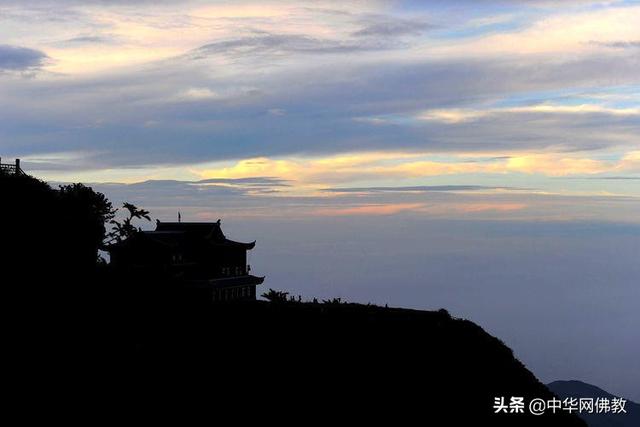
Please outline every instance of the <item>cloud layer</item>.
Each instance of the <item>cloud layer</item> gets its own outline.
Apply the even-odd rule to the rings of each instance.
[[[22,71],[35,69],[41,67],[48,56],[40,51],[33,49],[22,47],[6,45],[0,45],[0,71]]]
[[[22,157],[32,169],[53,179],[112,180],[242,178],[264,173],[315,189],[337,183],[353,186],[423,186],[416,178],[471,176],[482,185],[495,186],[494,176],[506,175],[502,187],[517,174],[552,177],[578,175],[638,175],[636,157],[640,127],[640,59],[636,49],[640,8],[633,2],[565,2],[563,7],[551,7],[549,2],[511,2],[508,10],[501,1],[469,2],[463,10],[446,2],[432,2],[417,7],[385,2],[186,2],[60,2],[51,10],[47,1],[7,2],[0,7],[6,24],[0,32],[8,45],[0,47],[0,69],[12,71],[0,74],[0,104],[5,122],[0,133],[2,157]],[[558,191],[558,183],[550,179],[535,186]]]

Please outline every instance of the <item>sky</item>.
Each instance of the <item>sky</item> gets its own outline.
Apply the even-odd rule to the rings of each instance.
[[[457,316],[471,319],[502,338],[542,380],[579,379],[640,400],[640,319],[630,301],[640,301],[640,71],[640,1],[540,0],[377,1],[3,0],[0,4],[0,155],[5,163],[19,157],[25,171],[53,183],[81,181],[93,185],[117,203],[128,200],[150,210],[156,218],[202,221],[222,219],[231,238],[259,241],[251,262],[268,277],[265,286],[302,294],[430,309],[444,307]]]

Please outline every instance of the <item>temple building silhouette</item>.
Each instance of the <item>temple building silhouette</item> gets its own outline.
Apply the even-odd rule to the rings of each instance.
[[[185,287],[206,291],[214,301],[245,300],[254,300],[256,296],[256,286],[264,282],[264,277],[258,277],[250,274],[250,267],[247,263],[247,251],[254,248],[255,242],[245,243],[228,240],[221,229],[221,221],[213,222],[158,222],[155,231],[141,231],[126,240],[110,245],[106,250],[110,253],[111,263],[114,268],[134,272],[138,274],[161,275],[178,282]]]

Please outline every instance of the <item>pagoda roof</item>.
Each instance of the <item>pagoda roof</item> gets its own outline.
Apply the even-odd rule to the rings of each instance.
[[[221,222],[165,222],[157,221],[156,229],[155,232],[180,232],[196,234],[206,237],[211,237],[224,239],[225,237],[221,229]]]
[[[227,239],[221,229],[221,223],[219,219],[217,222],[165,222],[157,221],[156,231],[144,231],[137,234],[136,238],[150,241],[171,247],[178,247],[190,244],[197,241],[218,247],[222,247],[239,248],[247,250],[253,249],[255,245],[255,241],[249,243],[239,242]],[[113,249],[126,245],[129,239],[109,246]]]

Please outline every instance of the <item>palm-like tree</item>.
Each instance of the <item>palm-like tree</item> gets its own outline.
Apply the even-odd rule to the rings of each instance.
[[[108,239],[108,243],[119,242],[128,239],[141,230],[141,229],[134,226],[132,222],[135,219],[145,219],[148,221],[152,221],[148,210],[141,209],[130,203],[125,202],[122,207],[128,211],[129,216],[121,222],[114,219],[109,222],[113,227],[112,231],[107,235]]]

